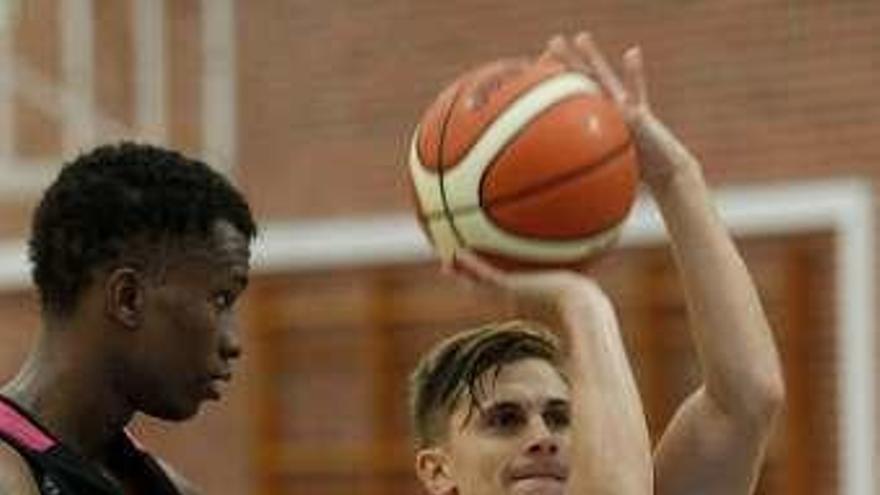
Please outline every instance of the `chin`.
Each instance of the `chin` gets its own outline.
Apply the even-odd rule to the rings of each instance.
[[[189,402],[185,404],[181,403],[165,403],[158,407],[143,408],[141,411],[145,414],[158,419],[166,421],[181,422],[192,418],[198,413],[200,406],[200,402]]]

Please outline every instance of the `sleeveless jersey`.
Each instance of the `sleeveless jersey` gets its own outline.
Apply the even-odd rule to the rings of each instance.
[[[122,487],[102,474],[95,466],[64,445],[27,413],[6,397],[0,396],[0,439],[22,456],[30,467],[32,475],[42,495],[126,495]],[[113,442],[112,470],[134,480],[139,492],[154,495],[179,495],[177,490],[154,458],[135,444],[127,432],[122,431]]]

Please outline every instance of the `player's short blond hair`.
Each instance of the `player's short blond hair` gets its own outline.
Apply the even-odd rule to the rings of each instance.
[[[424,355],[410,375],[409,390],[409,413],[417,449],[435,445],[445,437],[449,418],[461,400],[465,397],[470,401],[470,407],[476,407],[482,394],[480,379],[488,370],[497,374],[507,364],[524,359],[535,358],[547,361],[563,375],[560,364],[560,348],[556,337],[537,323],[515,320],[506,322],[490,324],[458,333],[439,342]]]

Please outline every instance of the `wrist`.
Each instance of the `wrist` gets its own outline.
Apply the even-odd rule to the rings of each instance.
[[[660,192],[682,181],[701,180],[702,173],[700,164],[696,157],[684,145],[669,128],[652,114],[647,113],[633,128],[639,151],[639,158],[641,162],[642,180],[652,192]]]
[[[643,181],[651,194],[658,202],[662,202],[665,197],[672,195],[678,195],[700,189],[705,188],[705,183],[700,166],[695,160],[691,161],[681,161],[663,171],[663,173],[653,174],[644,174]]]

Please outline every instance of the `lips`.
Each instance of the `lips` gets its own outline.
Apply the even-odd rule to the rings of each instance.
[[[509,478],[514,482],[526,480],[553,480],[561,482],[565,482],[568,477],[568,470],[566,466],[556,462],[542,462],[529,464],[514,468],[511,470]]]
[[[204,382],[204,388],[207,398],[213,400],[218,400],[222,394],[222,388],[221,383],[227,383],[231,381],[232,377],[232,373],[229,371],[224,371],[226,372],[213,373],[206,378]]]
[[[223,371],[225,372],[215,373],[210,375],[210,381],[217,381],[230,382],[232,378],[232,371]]]
[[[564,495],[567,491],[567,471],[560,466],[526,466],[513,472],[511,477],[508,481],[508,490],[511,494],[520,495]]]

